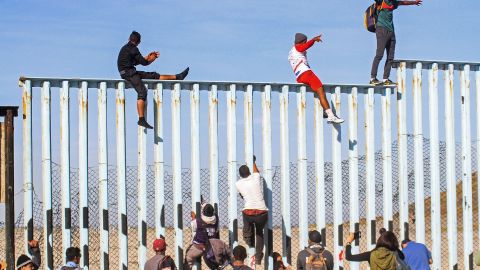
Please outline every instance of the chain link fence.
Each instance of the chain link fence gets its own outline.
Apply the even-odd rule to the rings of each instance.
[[[88,196],[89,214],[89,255],[91,269],[99,269],[100,251],[98,197],[98,169],[92,166],[89,170]],[[126,176],[129,258],[129,269],[137,269],[137,249],[138,243],[137,216],[137,167],[128,166]],[[117,193],[117,174],[115,166],[109,166],[108,173],[109,222],[110,268],[117,269],[119,257],[118,238]],[[62,238],[60,165],[52,163],[53,193],[53,226],[54,266],[61,265],[64,256],[61,245]],[[273,168],[272,190],[273,208],[271,209],[273,220],[273,251],[282,252],[281,182],[279,165]],[[290,163],[291,193],[292,249],[292,262],[294,267],[299,249],[298,232],[309,228],[298,228],[298,185],[297,164]],[[173,181],[169,166],[165,167],[165,217],[167,253],[174,256],[174,250]],[[153,166],[147,166],[147,234],[148,256],[152,256],[151,243],[156,236],[154,227],[155,221],[154,207],[155,183]],[[327,248],[333,251],[333,198],[332,163],[325,162],[325,188],[324,193],[325,197],[327,233]],[[219,168],[218,176],[219,182],[219,213],[222,239],[228,242],[228,192],[227,166]],[[431,248],[430,183],[430,164],[429,141],[424,139],[425,214],[426,220],[425,238],[427,247]],[[191,201],[191,170],[182,169],[184,240],[185,248],[191,242],[191,230],[187,227],[190,223]],[[459,269],[463,269],[462,202],[461,179],[461,145],[456,145],[457,206],[458,230]],[[414,195],[415,179],[414,175],[413,136],[408,136],[408,168],[410,228],[410,238],[414,240],[415,235],[414,210],[415,212]],[[79,246],[78,169],[71,168],[72,246]],[[382,151],[377,151],[375,155],[377,229],[383,225],[383,180]],[[445,143],[441,142],[440,148],[441,207],[442,239],[447,239],[446,196],[446,172]],[[399,222],[398,165],[397,143],[392,144],[392,167],[394,230],[399,236]],[[367,234],[365,221],[366,205],[365,156],[360,156],[359,161],[359,190],[354,192],[359,192],[360,228],[363,235]],[[307,167],[308,183],[308,218],[310,229],[315,228],[316,214],[315,166],[312,161]],[[349,193],[349,162],[345,159],[342,163],[344,237],[349,233]],[[43,213],[41,195],[35,193],[33,210],[35,228],[34,237],[40,241],[43,237]],[[475,173],[473,184],[474,247],[478,247],[478,209],[477,178]],[[16,250],[19,254],[24,250],[23,211],[16,220]],[[201,169],[201,190],[203,197],[209,199],[209,169]],[[446,240],[442,246],[442,268],[447,268],[448,261],[448,246]],[[472,150],[472,171],[476,171],[476,151],[475,146]],[[241,233],[242,219],[238,218],[239,225],[239,243],[244,244]],[[0,258],[5,255],[5,244],[0,240]],[[360,240],[360,249],[366,251],[366,236]],[[0,222],[0,239],[4,238],[4,224]],[[238,208],[238,217],[243,203],[237,194]],[[23,193],[16,196],[20,199]],[[344,267],[348,269],[348,262]]]

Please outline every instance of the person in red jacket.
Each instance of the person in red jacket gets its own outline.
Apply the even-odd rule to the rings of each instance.
[[[322,42],[321,35],[315,37],[308,41],[306,35],[301,33],[296,33],[295,38],[295,43],[289,53],[288,59],[298,82],[300,83],[307,84],[319,96],[320,102],[324,110],[324,118],[327,118],[327,123],[343,123],[344,120],[335,115],[331,109],[325,94],[322,82],[310,68],[307,58],[307,50],[314,45],[315,42]]]

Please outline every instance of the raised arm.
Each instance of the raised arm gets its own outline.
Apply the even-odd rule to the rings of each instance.
[[[254,154],[253,159],[253,172],[256,173],[260,173],[260,172],[256,164],[256,158]]]
[[[403,6],[414,5],[418,6],[422,5],[422,1],[424,0],[417,0],[413,1],[398,1],[398,5],[405,5]]]

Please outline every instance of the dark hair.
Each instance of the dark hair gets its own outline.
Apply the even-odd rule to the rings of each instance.
[[[376,248],[383,247],[388,249],[392,251],[395,251],[399,249],[399,243],[397,238],[393,232],[389,231],[385,231],[385,232],[381,234],[377,241],[376,246]]]
[[[410,242],[411,242],[411,240],[407,238],[407,239],[402,240],[401,245],[404,245]]]
[[[249,169],[247,165],[242,165],[239,169],[239,173],[240,177],[245,178],[249,176],[251,175],[249,174],[251,174]]]
[[[210,204],[206,204],[204,207],[202,212],[204,216],[208,217],[212,217],[214,214],[214,207]]]
[[[76,247],[68,247],[66,251],[66,259],[67,261],[71,261],[75,259],[75,257],[81,257],[80,249]]]
[[[278,260],[278,258],[282,258],[282,256],[277,252],[273,252],[272,256],[273,258],[273,260],[274,262]]]
[[[242,245],[237,245],[233,250],[233,255],[235,260],[244,261],[247,257],[247,253],[245,247],[241,246]]]
[[[381,235],[387,231],[385,228],[381,228],[379,231],[380,236]]]
[[[130,35],[129,40],[132,42],[136,44],[140,43],[141,39],[141,34],[136,31],[132,31],[132,33]]]

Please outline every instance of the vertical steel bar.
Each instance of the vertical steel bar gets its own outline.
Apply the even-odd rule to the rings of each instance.
[[[464,269],[474,269],[473,260],[473,232],[472,187],[472,176],[471,153],[471,141],[470,106],[470,66],[465,64],[460,72],[461,96],[461,111],[462,141],[462,190],[463,229],[464,255]]]
[[[360,220],[359,213],[359,199],[358,192],[359,188],[358,177],[358,159],[359,161],[358,152],[358,102],[357,98],[358,94],[358,87],[353,87],[350,95],[348,95],[348,126],[349,148],[348,152],[349,158],[349,175],[350,195],[349,193],[350,201],[350,231],[352,232],[359,231],[359,224]],[[358,254],[359,250],[359,242],[357,239],[352,245],[352,254]],[[350,262],[350,269],[355,270],[359,269],[359,262]]]
[[[218,193],[218,106],[217,85],[211,85],[209,93],[209,157],[210,183],[210,201],[213,204],[218,213],[219,194]]]
[[[228,171],[229,193],[229,240],[231,248],[237,246],[237,232],[238,228],[237,219],[237,193],[235,184],[236,182],[237,171],[236,150],[236,85],[232,83],[227,91],[227,157]]]
[[[190,93],[190,127],[191,135],[190,133],[191,143],[191,175],[192,211],[195,211],[196,215],[201,215],[201,190],[200,167],[200,154],[199,139],[200,135],[199,128],[200,121],[199,112],[199,107],[200,103],[199,98],[199,84],[194,84],[191,92]],[[197,260],[193,266],[193,269],[200,269],[201,265]]]
[[[247,85],[245,90],[244,99],[244,124],[245,128],[244,135],[244,148],[245,160],[246,164],[249,168],[253,168],[253,157],[254,153],[253,150],[254,146],[253,139],[253,85]]]
[[[298,182],[299,194],[303,194],[306,196],[299,196],[299,228],[308,228],[308,200],[307,195],[308,189],[307,166],[306,143],[306,87],[302,85],[297,93],[297,132],[298,158],[297,162],[298,170]],[[308,230],[299,230],[299,249],[301,250],[308,245],[308,236],[307,238]]]
[[[200,154],[199,139],[200,135],[199,126],[200,122],[199,111],[200,102],[199,97],[199,84],[194,84],[191,92],[190,93],[190,106],[191,146],[191,166],[192,202],[192,211],[196,211],[196,215],[200,214],[200,195],[201,191],[200,174]]]
[[[381,96],[382,114],[382,150],[383,172],[383,200],[384,198],[383,218],[384,228],[388,228],[389,230],[393,230],[393,208],[392,204],[393,200],[392,191],[392,177],[391,144],[391,103],[390,99],[391,93],[391,88],[386,88],[385,93]]]
[[[175,242],[175,254],[176,264],[181,270],[183,267],[183,216],[182,193],[182,173],[181,150],[181,83],[175,83],[173,88],[172,97],[172,150],[172,164],[173,176],[174,198],[174,210]]]
[[[479,171],[480,169],[480,116],[480,66],[477,66],[476,75],[476,89],[475,87],[476,93],[476,107],[477,131],[477,139],[476,137],[477,145],[477,171]],[[477,184],[477,194],[480,194],[480,185]],[[480,226],[478,226],[478,237],[480,240]],[[478,199],[478,209],[480,209],[480,199]],[[480,212],[478,212],[478,219],[476,220],[480,220]],[[477,180],[479,176],[477,172]]]
[[[435,270],[440,270],[441,266],[441,233],[441,200],[439,159],[439,140],[438,105],[438,64],[433,63],[429,71],[429,122],[430,144],[430,159],[431,203],[431,223],[432,257],[433,261],[432,268]]]
[[[244,151],[245,155],[244,159],[248,167],[252,170],[253,166],[253,109],[253,105],[252,101],[253,97],[253,85],[247,85],[245,90],[244,97]],[[255,247],[251,247],[247,250],[249,258],[255,255]]]
[[[80,247],[82,254],[80,265],[86,269],[89,267],[89,240],[88,229],[89,225],[88,208],[88,83],[85,81],[81,83],[78,95],[78,100],[80,109],[79,116],[79,203],[80,211],[79,209],[80,223]]]
[[[164,170],[164,155],[163,112],[163,84],[158,83],[153,93],[154,107],[154,156],[155,182],[155,237],[165,236],[165,193]]]
[[[424,176],[423,169],[424,171],[423,160],[423,131],[422,127],[423,123],[422,118],[423,113],[422,110],[422,63],[417,63],[414,71],[413,72],[413,115],[414,149],[415,171],[414,170],[415,178],[415,214],[416,236],[416,241],[423,243],[425,242],[425,211],[424,202],[425,198],[424,193]]]
[[[106,82],[101,82],[98,91],[98,150],[99,196],[99,209],[100,231],[100,269],[109,269],[109,232],[108,209],[108,156],[107,125],[107,86]]]
[[[22,84],[23,92],[22,98],[23,112],[23,178],[24,200],[24,237],[25,243],[33,239],[33,170],[32,165],[33,161],[32,152],[32,106],[31,81],[27,80]],[[28,249],[25,245],[25,253],[28,253]]]
[[[366,144],[365,142],[366,151],[365,149],[366,171],[366,210],[367,232],[367,249],[370,250],[375,246],[376,240],[376,200],[375,177],[375,149],[374,132],[375,128],[374,121],[374,88],[369,88],[368,93],[364,96],[365,104],[365,136]]]
[[[71,246],[71,220],[70,197],[70,139],[69,128],[70,130],[69,121],[69,81],[63,81],[60,91],[60,145],[61,149],[60,153],[61,167],[61,179],[62,191],[61,193],[63,210],[62,213],[63,226],[62,235],[62,250],[65,254],[66,249]],[[66,263],[65,258],[63,258],[63,262]]]
[[[397,80],[398,84],[397,89],[397,129],[398,151],[399,195],[399,208],[400,230],[400,238],[405,239],[409,238],[408,209],[408,184],[407,141],[407,128],[406,105],[407,101],[406,88],[406,62],[401,62],[397,71]]]
[[[447,190],[447,219],[448,243],[449,269],[455,269],[458,267],[457,262],[457,216],[456,193],[455,162],[455,135],[454,128],[455,130],[454,119],[454,65],[449,63],[448,68],[445,72],[445,115],[446,149],[446,168]]]
[[[325,179],[324,164],[324,138],[323,134],[324,130],[323,125],[323,109],[320,103],[319,97],[315,93],[314,102],[314,114],[315,144],[315,166],[316,188],[316,220],[317,230],[321,233],[323,246],[326,246],[326,231],[325,208],[325,184],[324,177]]]
[[[343,203],[342,180],[342,162],[341,147],[342,141],[341,124],[332,124],[332,170],[333,192],[333,212],[334,244],[334,258],[338,258],[339,255],[343,248]],[[334,92],[331,96],[331,104],[337,115],[339,115],[341,110],[341,87],[336,87]],[[334,269],[343,269],[343,265],[335,264]],[[303,195],[307,193],[299,193]]]
[[[137,177],[137,181],[138,196],[137,200],[138,214],[137,222],[138,230],[138,265],[139,269],[144,266],[147,259],[146,256],[147,250],[146,245],[147,223],[146,225],[147,211],[146,188],[146,180],[147,168],[146,163],[147,158],[146,141],[147,129],[141,126],[138,126],[137,129],[138,148],[137,161],[138,172]],[[145,118],[147,118],[147,101],[145,101],[145,109],[144,107]]]
[[[290,266],[291,262],[291,229],[290,196],[290,161],[289,157],[290,153],[289,148],[289,125],[288,118],[289,96],[289,86],[282,86],[280,97],[280,153],[281,175],[281,201],[282,223],[282,248],[283,260],[287,262]]]
[[[52,183],[51,160],[51,97],[50,82],[46,81],[43,84],[41,92],[41,121],[42,143],[42,170],[43,202],[44,214],[43,218],[44,238],[44,246],[46,250],[43,261],[46,269],[53,269],[53,228],[52,217],[53,219],[52,210]]]
[[[126,142],[125,119],[125,84],[123,81],[118,83],[116,91],[116,144],[117,148],[116,152],[117,164],[117,186],[118,208],[118,214],[119,242],[118,240],[119,248],[119,256],[118,269],[124,270],[128,268],[128,236],[127,215],[126,192]]]
[[[262,97],[262,111],[263,109],[262,120],[263,160],[263,175],[266,185],[266,192],[265,197],[268,210],[269,208],[268,217],[268,222],[265,231],[264,238],[266,250],[265,263],[265,269],[273,269],[273,259],[272,254],[273,250],[272,209],[273,209],[272,202],[272,182],[273,178],[272,165],[272,152],[271,141],[272,137],[271,130],[271,86],[266,84]]]

